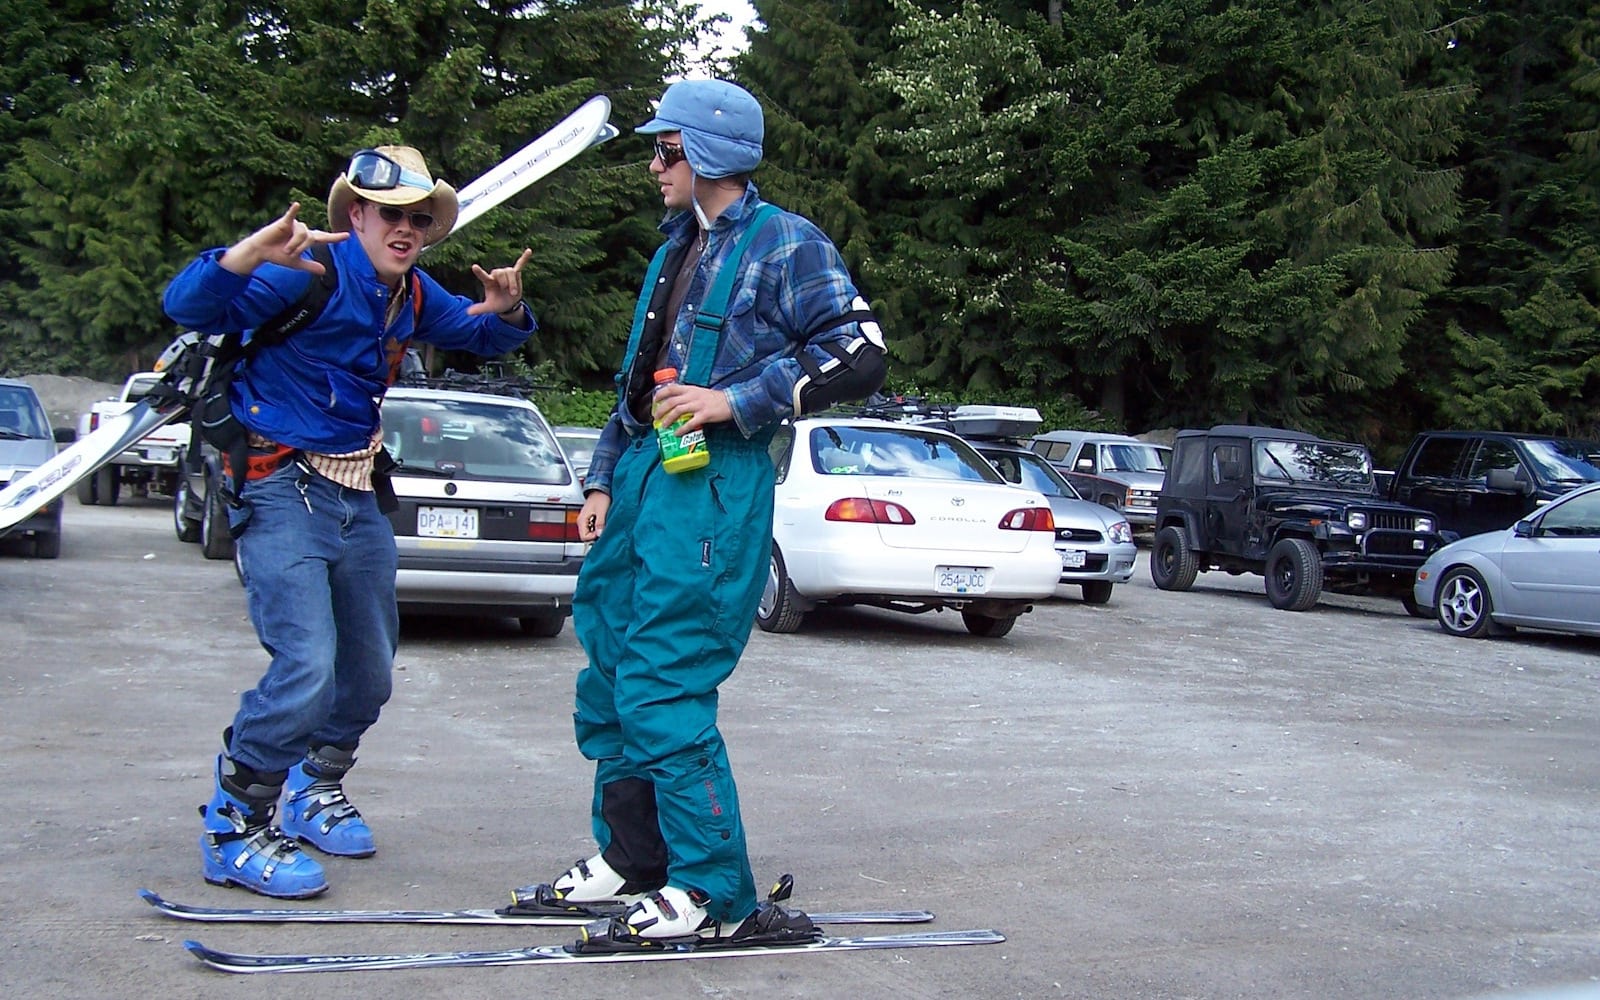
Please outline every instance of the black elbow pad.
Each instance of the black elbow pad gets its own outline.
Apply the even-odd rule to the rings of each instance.
[[[805,372],[795,386],[793,402],[795,414],[814,413],[842,402],[862,400],[880,390],[887,376],[886,347],[881,328],[862,297],[858,296],[852,301],[852,311],[813,331],[812,336],[848,324],[856,325],[859,334],[845,344],[830,343],[822,347],[831,357],[821,364],[804,351],[796,356]]]

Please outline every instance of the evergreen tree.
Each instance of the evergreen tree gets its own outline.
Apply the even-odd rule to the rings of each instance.
[[[1463,223],[1458,233],[1461,264],[1449,290],[1434,298],[1430,364],[1418,368],[1444,425],[1561,432],[1600,439],[1600,189],[1600,5],[1527,0],[1510,9],[1461,4],[1462,13],[1481,11],[1450,53],[1454,63],[1437,66],[1436,73],[1475,77],[1479,88],[1461,158],[1465,170]]]
[[[0,32],[0,165],[12,163],[21,155],[23,142],[45,137],[62,109],[87,93],[89,67],[115,58],[122,23],[112,2],[89,0],[15,0],[7,6],[4,32]],[[0,287],[0,341],[7,345],[0,357],[0,375],[26,373],[36,368],[38,358],[50,356],[49,339],[34,321],[20,312],[17,302],[23,288],[33,284],[18,261],[20,219],[12,208],[17,196],[0,169]]]
[[[18,310],[41,331],[35,355],[57,370],[115,374],[148,361],[173,335],[158,306],[162,286],[198,249],[234,241],[299,199],[307,223],[324,226],[326,186],[355,148],[399,141],[422,148],[436,174],[460,186],[546,129],[595,92],[611,93],[621,122],[642,120],[666,73],[684,65],[686,32],[699,22],[679,5],[598,0],[457,5],[411,0],[369,6],[354,20],[345,5],[318,0],[239,4],[216,0],[166,0],[146,6],[124,35],[127,56],[93,69],[91,94],[50,121],[47,136],[27,141],[6,174],[19,194],[16,252],[32,286],[13,285]],[[499,265],[534,247],[524,280],[544,329],[528,353],[569,378],[615,365],[633,296],[656,213],[638,145],[619,142],[590,153],[426,254],[425,266],[448,287],[475,297],[480,289],[470,264]]]
[[[934,378],[1006,377],[1041,392],[1079,391],[1130,424],[1248,418],[1316,426],[1353,398],[1393,382],[1401,370],[1401,344],[1422,296],[1443,285],[1451,257],[1429,245],[1454,219],[1453,180],[1437,163],[1449,151],[1456,93],[1410,88],[1407,76],[1438,18],[1427,3],[1335,4],[1292,10],[1267,1],[1215,5],[1199,0],[1124,5],[1108,0],[1064,3],[1058,25],[1047,6],[969,3],[948,17],[903,7],[902,48],[878,81],[900,97],[919,125],[890,139],[925,165],[917,178],[934,197],[961,199],[967,211],[942,244],[925,240],[903,259],[926,298],[942,300],[951,318],[926,371]]]

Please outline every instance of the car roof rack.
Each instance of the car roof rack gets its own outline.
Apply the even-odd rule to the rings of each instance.
[[[827,411],[831,415],[863,417],[922,424],[953,432],[961,437],[976,440],[1025,440],[1042,425],[1042,416],[1036,408],[988,404],[936,404],[917,396],[877,394],[860,405],[834,407]]]
[[[522,376],[506,374],[504,364],[497,362],[486,362],[480,372],[474,373],[447,369],[440,376],[432,376],[422,372],[413,372],[401,375],[394,383],[395,387],[436,389],[515,397],[527,400],[535,391],[548,390],[554,387],[537,384]]]

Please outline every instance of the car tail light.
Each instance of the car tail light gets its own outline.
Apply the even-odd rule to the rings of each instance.
[[[999,527],[1003,530],[1042,531],[1054,532],[1055,528],[1052,511],[1047,507],[1017,508],[1006,513],[999,522]]]
[[[441,425],[437,418],[429,416],[424,416],[419,419],[419,428],[422,434],[431,436],[439,434]]]
[[[897,503],[859,498],[845,498],[833,502],[826,511],[825,517],[827,521],[910,525],[916,522],[910,511]]]
[[[530,512],[530,521],[528,527],[528,539],[536,541],[567,542],[579,542],[578,521],[580,511],[576,508],[565,508],[561,509],[535,509]]]
[[[89,427],[90,433],[99,428],[100,415],[97,411],[90,414]]]

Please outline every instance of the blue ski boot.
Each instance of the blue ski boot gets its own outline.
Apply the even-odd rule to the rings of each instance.
[[[376,849],[370,828],[344,794],[341,781],[355,762],[354,751],[331,746],[312,747],[303,760],[288,772],[286,784],[287,795],[282,826],[285,834],[331,855],[356,858],[374,855]]]
[[[262,782],[263,776],[242,768],[224,755],[218,757],[215,791],[209,803],[200,808],[205,831],[200,838],[204,879],[211,884],[238,886],[265,896],[280,898],[307,898],[325,891],[328,887],[322,867],[272,823],[281,785]]]

